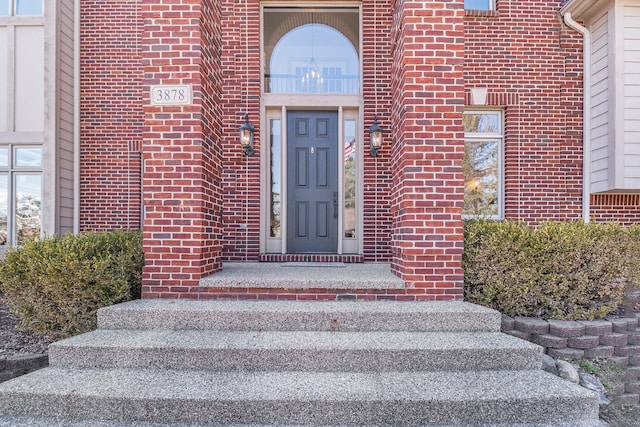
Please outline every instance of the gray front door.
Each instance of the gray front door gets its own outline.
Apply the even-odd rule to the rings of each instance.
[[[288,218],[287,245],[287,253],[337,253],[338,223],[338,119],[337,112],[317,111],[290,111],[287,116],[287,180],[288,184],[287,211]]]

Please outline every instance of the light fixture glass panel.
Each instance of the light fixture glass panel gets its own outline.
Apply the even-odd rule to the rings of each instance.
[[[42,15],[42,0],[16,0],[16,15]]]
[[[281,134],[281,119],[270,119],[270,169],[271,173],[270,204],[270,237],[277,238],[281,238],[281,201],[282,187],[281,146],[282,141]]]
[[[16,244],[21,245],[29,239],[40,235],[41,225],[42,180],[41,174],[17,174],[15,177],[15,190]]]
[[[15,148],[15,167],[42,167],[42,148]]]
[[[356,238],[356,208],[357,164],[356,123],[354,119],[345,119],[344,124],[344,202],[343,218],[344,238]]]

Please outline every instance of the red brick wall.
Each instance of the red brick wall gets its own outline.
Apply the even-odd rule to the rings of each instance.
[[[390,0],[363,0],[362,5],[363,12],[362,19],[364,124],[361,137],[364,142],[364,151],[359,154],[364,161],[364,186],[363,203],[364,227],[363,244],[365,261],[374,262],[389,262],[391,255],[391,190],[393,184],[391,170],[391,155],[394,142],[392,131],[396,125],[391,120],[392,91],[391,86],[392,62],[392,41],[390,34],[393,16]],[[369,137],[368,130],[377,114],[379,118],[379,124],[385,131],[383,145],[376,158],[369,156]]]
[[[582,39],[563,24],[557,11],[561,0],[498,1],[497,12],[464,14],[463,1],[362,0],[364,119],[361,129],[363,141],[368,142],[367,130],[377,113],[386,138],[378,158],[369,158],[367,143],[361,154],[364,164],[364,257],[366,261],[391,261],[393,271],[404,278],[408,289],[366,294],[355,292],[359,298],[445,299],[461,298],[462,209],[463,197],[462,157],[464,152],[461,116],[471,88],[488,87],[487,105],[505,110],[505,165],[506,218],[530,221],[580,219],[582,188]],[[137,228],[140,224],[140,149],[145,159],[144,198],[145,296],[219,297],[257,297],[260,291],[198,289],[198,279],[220,268],[222,260],[258,260],[260,236],[260,132],[260,0],[117,0],[108,3],[88,0],[82,2],[82,190],[81,229]],[[591,196],[593,221],[620,219],[625,223],[640,221],[639,195],[618,197]],[[149,106],[149,88],[155,84],[193,84],[194,104],[189,106]],[[246,112],[256,127],[256,157],[244,157],[236,135]],[[294,297],[289,290],[271,290],[265,298]],[[325,291],[304,298],[336,298],[340,291]]]
[[[468,108],[477,108],[470,105],[469,89],[476,87],[488,87],[487,106],[503,108],[505,116],[505,218],[535,223],[542,220],[582,220],[583,86],[582,36],[565,26],[558,11],[562,0],[497,0],[497,12],[489,13],[470,12],[465,19],[465,80]],[[599,196],[593,196],[591,218],[596,221],[617,218],[627,223],[640,221],[640,208],[620,199],[609,199],[601,203]]]
[[[260,135],[262,131],[259,120],[260,108],[260,1],[249,0],[245,2],[222,1],[224,34],[221,60],[223,72],[223,100],[222,141],[225,162],[223,175],[224,193],[224,225],[223,238],[224,244],[223,259],[231,261],[258,261],[260,253],[260,157],[265,155],[260,146]],[[377,111],[380,125],[388,131],[392,126],[390,119],[390,105],[392,101],[390,91],[391,41],[389,37],[392,15],[389,0],[381,1],[366,0],[362,2],[363,14],[363,70],[364,126],[361,126],[362,137],[368,145],[368,130]],[[391,221],[389,196],[391,187],[390,160],[391,138],[389,134],[378,158],[370,158],[367,144],[360,156],[364,161],[364,256],[366,261],[390,261],[390,233]],[[256,128],[256,157],[244,157],[237,138],[237,129],[243,121],[245,111],[249,113],[250,120]]]
[[[222,77],[222,98],[224,103],[222,111],[221,127],[224,168],[222,175],[224,198],[223,206],[224,224],[223,235],[225,260],[240,261],[257,261],[259,256],[260,228],[260,159],[264,154],[260,145],[260,137],[262,130],[260,124],[260,0],[235,1],[231,0],[221,0],[223,33],[221,57]],[[249,113],[249,119],[255,128],[255,157],[246,157],[239,144],[238,129],[243,122],[245,113]]]
[[[81,4],[81,119],[81,187],[80,230],[140,229],[141,176],[140,148],[143,124],[141,93],[143,74],[140,52],[142,20],[140,13],[141,0],[114,0],[105,5],[105,1],[83,0]]]
[[[579,35],[565,26],[558,12],[561,0],[538,0],[498,1],[496,13],[485,16],[466,16],[465,21],[465,88],[488,87],[487,105],[505,108],[505,218],[529,221],[579,219],[582,215],[582,40]]]
[[[394,141],[392,167],[394,190],[392,199],[393,231],[393,251],[392,270],[399,274],[414,292],[426,294],[435,299],[462,298],[462,286],[463,274],[461,266],[463,224],[461,216],[464,195],[463,190],[462,162],[464,151],[462,116],[464,101],[463,63],[464,58],[463,1],[398,1],[395,6],[392,34],[394,46],[393,95],[393,131]]]
[[[591,205],[590,210],[592,220],[598,222],[604,222],[615,221],[625,225],[637,224],[640,223],[640,194],[595,194],[591,195],[590,200]]]
[[[145,0],[143,4],[144,27],[143,36],[143,56],[145,75],[144,103],[145,123],[143,154],[145,162],[144,193],[145,218],[143,240],[146,264],[143,271],[143,297],[178,297],[198,285],[198,280],[221,267],[221,192],[222,150],[220,144],[221,113],[220,90],[222,76],[219,57],[221,46],[220,4],[214,0],[169,0],[161,2]],[[150,85],[190,84],[193,88],[193,104],[180,106],[151,106],[149,96]]]

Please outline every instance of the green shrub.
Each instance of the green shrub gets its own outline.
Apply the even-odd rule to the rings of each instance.
[[[96,313],[98,308],[140,297],[142,258],[141,232],[116,231],[105,233],[91,233],[29,240],[22,247],[9,249],[0,265],[0,292],[4,293],[4,301],[10,310],[21,318],[21,327],[48,336],[52,339],[60,339],[94,329],[96,325]]]
[[[510,316],[529,316],[569,320],[602,318],[616,310],[624,300],[624,293],[640,284],[640,226],[624,227],[617,224],[586,224],[578,222],[555,223],[547,222],[534,229],[520,223],[483,220],[471,220],[465,224],[465,250],[463,260],[465,272],[465,298],[469,301],[496,309]]]

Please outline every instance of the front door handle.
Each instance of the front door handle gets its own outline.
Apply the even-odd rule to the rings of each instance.
[[[333,196],[334,214],[334,218],[337,219],[338,217],[338,192],[333,192]]]

